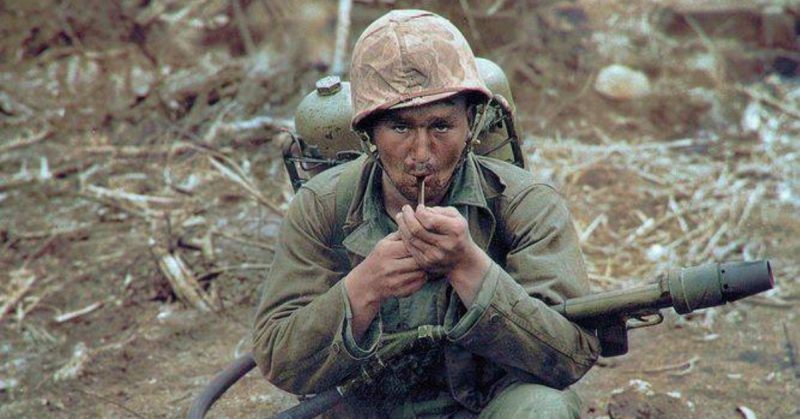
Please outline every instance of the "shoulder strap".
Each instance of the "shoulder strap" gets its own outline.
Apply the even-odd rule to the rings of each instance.
[[[336,223],[334,227],[334,234],[332,244],[336,246],[340,245],[344,239],[344,234],[343,227],[346,221],[349,209],[356,193],[359,176],[366,158],[365,155],[356,159],[343,170],[339,178],[335,193],[335,207]]]

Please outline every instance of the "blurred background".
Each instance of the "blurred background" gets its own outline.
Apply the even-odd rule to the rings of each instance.
[[[192,398],[226,364],[249,349],[249,325],[282,215],[293,194],[281,160],[281,145],[294,129],[294,109],[319,78],[346,69],[352,44],[367,24],[393,8],[422,8],[444,15],[463,31],[476,54],[498,63],[509,77],[518,113],[518,125],[530,170],[555,181],[570,203],[595,291],[642,285],[670,266],[689,266],[711,261],[772,259],[778,287],[757,297],[685,317],[670,314],[663,325],[632,332],[629,355],[602,360],[576,387],[586,402],[586,417],[636,418],[641,417],[797,417],[800,413],[800,328],[797,323],[800,292],[800,1],[576,0],[342,1],[232,0],[6,1],[0,6],[0,417],[184,417]],[[252,373],[226,394],[212,411],[214,417],[269,416],[297,401]]]

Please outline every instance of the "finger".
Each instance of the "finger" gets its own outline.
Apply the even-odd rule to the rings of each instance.
[[[447,207],[427,207],[423,208],[423,211],[427,211],[435,213],[441,215],[452,217],[460,217],[461,214],[455,207],[449,206]]]
[[[401,273],[395,273],[390,276],[387,282],[387,284],[391,289],[396,290],[403,287],[407,286],[409,284],[417,282],[426,280],[427,277],[425,271],[418,268],[413,270]]]
[[[455,214],[446,213],[439,211],[424,211],[417,214],[417,222],[429,233],[434,236],[433,240],[441,240],[445,236],[456,234],[462,230],[466,221],[457,210]]]
[[[422,278],[416,278],[412,281],[406,283],[394,290],[395,296],[400,297],[406,297],[411,295],[415,293],[421,289],[427,281],[427,279],[424,275]]]
[[[406,249],[415,261],[419,267],[423,269],[427,269],[429,264],[429,259],[427,256],[426,250],[421,249],[415,246],[414,244],[406,242]]]
[[[396,215],[396,220],[398,227],[398,233],[404,242],[408,244],[415,240],[414,234],[409,226],[406,216],[402,211]]]
[[[402,208],[402,218],[404,225],[402,232],[405,240],[413,241],[420,240],[430,245],[434,245],[438,239],[437,235],[429,231],[421,224],[417,218],[416,213],[412,210],[410,206],[407,205]]]
[[[417,263],[419,267],[429,273],[444,272],[448,267],[441,262],[445,259],[445,254],[441,249],[427,245],[424,250],[417,248],[412,245],[408,244],[408,249],[414,259]]]
[[[418,268],[418,263],[411,252],[407,250],[406,246],[401,243],[401,248],[377,254],[373,262],[374,269],[378,270],[385,273],[394,273],[412,271]]]
[[[437,245],[428,243],[411,234],[408,230],[405,219],[401,216],[398,220],[398,227],[403,237],[403,241],[406,247],[407,252],[419,262],[424,268],[428,268],[429,260],[426,256],[435,249]]]
[[[412,273],[416,271],[420,271],[422,268],[418,262],[417,258],[413,257],[413,254],[409,254],[409,256],[401,259],[396,259],[386,263],[393,263],[392,267],[393,271],[399,274],[403,274]]]
[[[407,228],[409,232],[413,235],[418,235],[424,231],[424,227],[421,226],[416,218],[416,215],[409,205],[404,205],[401,210],[401,214]]]
[[[376,244],[376,249],[380,245],[382,256],[394,259],[406,258],[411,256],[406,247],[406,243],[402,235],[398,230],[388,235]]]
[[[377,263],[381,264],[396,263],[403,262],[402,266],[408,263],[416,263],[412,253],[409,251],[408,246],[405,242],[399,241],[383,251],[379,256],[380,261]],[[390,265],[385,267],[390,268]]]
[[[411,234],[408,229],[408,227],[404,219],[404,216],[402,212],[398,212],[395,216],[395,220],[397,224],[398,228],[396,233],[405,241],[410,240]]]

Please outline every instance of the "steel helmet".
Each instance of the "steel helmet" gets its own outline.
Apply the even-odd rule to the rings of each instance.
[[[515,115],[515,107],[512,93],[510,85],[505,73],[499,65],[492,61],[486,58],[476,57],[476,62],[479,74],[486,86],[494,95],[494,99],[502,106],[511,113]]]
[[[492,94],[480,77],[473,52],[463,35],[450,21],[433,13],[420,10],[396,10],[386,14],[367,27],[355,44],[352,57],[350,76],[353,116],[350,124],[355,130],[368,116],[380,111],[424,104],[449,97],[462,92],[474,92],[484,95],[488,101]]]

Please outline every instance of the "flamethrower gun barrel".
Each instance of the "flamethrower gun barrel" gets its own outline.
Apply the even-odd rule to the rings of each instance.
[[[589,328],[596,329],[601,342],[603,356],[616,356],[627,352],[627,330],[660,323],[660,309],[673,307],[678,314],[686,314],[696,310],[725,304],[770,289],[774,286],[774,279],[769,261],[762,260],[749,262],[714,263],[686,268],[670,269],[654,283],[645,286],[599,293],[571,299],[551,307],[570,320]],[[659,320],[652,322],[629,323],[628,319],[657,314]]]
[[[762,292],[775,286],[769,261],[762,260],[750,262],[715,263],[686,268],[671,269],[655,283],[645,286],[593,294],[567,300],[562,304],[551,307],[569,319],[578,323],[586,321],[600,321],[609,316],[634,313],[644,310],[654,310],[672,307],[680,314],[686,314],[696,310],[720,305]]]

